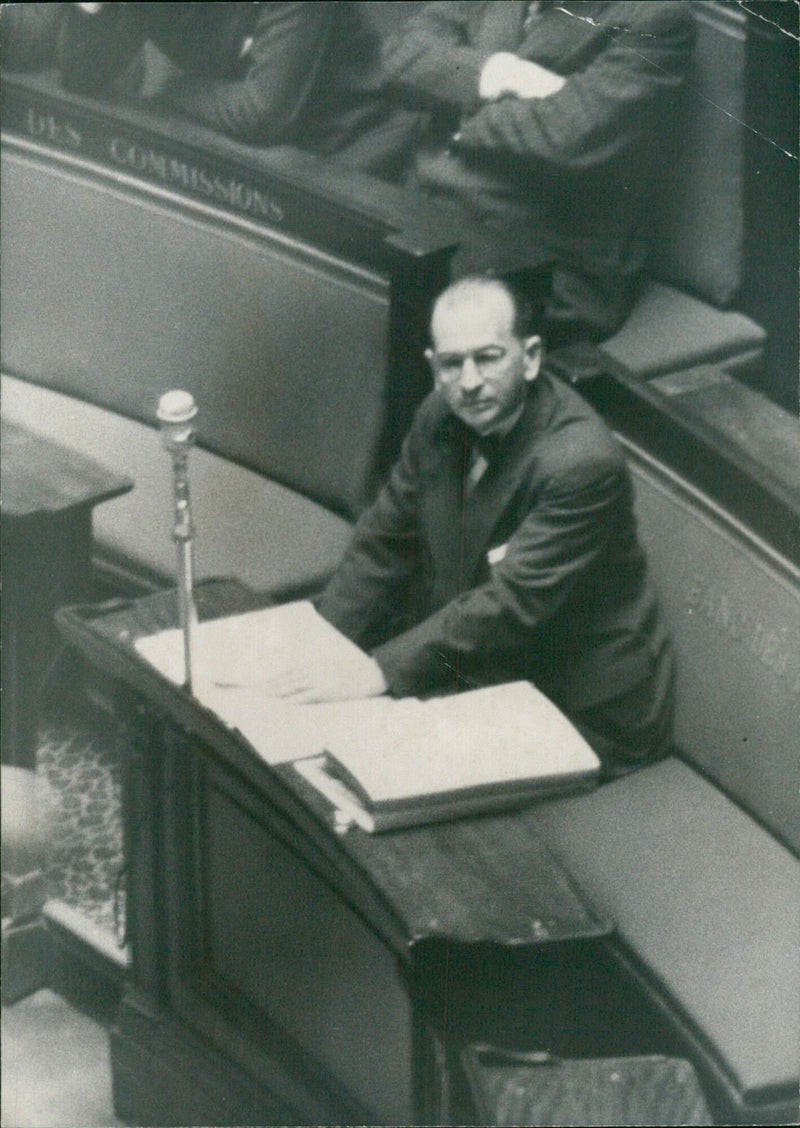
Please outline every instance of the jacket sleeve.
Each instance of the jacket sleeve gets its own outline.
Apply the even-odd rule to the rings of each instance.
[[[237,80],[214,80],[204,76],[184,75],[172,84],[164,96],[164,103],[231,136],[271,145],[280,142],[301,113],[311,93],[328,44],[333,21],[334,6],[328,3],[261,4],[254,31],[247,72]]]
[[[470,45],[469,32],[471,18],[483,5],[449,0],[427,4],[422,11],[387,39],[382,50],[382,67],[387,84],[412,95],[416,101],[428,106],[445,106],[461,113],[471,113],[479,104],[479,81],[482,68],[491,53]]]
[[[535,631],[552,617],[603,552],[616,527],[615,515],[627,488],[623,469],[607,466],[587,481],[563,479],[549,487],[509,540],[504,558],[491,568],[490,580],[460,595],[420,623],[377,648],[373,654],[382,669],[391,693],[397,696],[428,692],[456,684],[462,664],[474,669],[476,662],[491,667],[493,659],[536,645]]]
[[[682,4],[646,2],[630,6],[634,9],[624,28],[610,30],[607,45],[585,69],[568,77],[561,90],[542,99],[503,98],[483,105],[463,122],[453,144],[462,152],[501,153],[538,161],[560,170],[588,170],[624,154],[643,139],[657,146],[663,119],[663,100],[680,87],[691,55],[694,23]]]
[[[374,503],[359,519],[350,544],[339,566],[317,602],[317,610],[336,627],[359,645],[369,649],[376,639],[390,636],[405,603],[405,596],[416,563],[418,547],[417,518],[417,465],[415,436],[413,428],[404,442],[400,457],[394,467],[389,480]]]

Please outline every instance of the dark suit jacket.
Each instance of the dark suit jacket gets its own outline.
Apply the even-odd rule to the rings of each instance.
[[[671,657],[647,578],[644,554],[636,538],[631,481],[620,449],[600,419],[573,390],[543,375],[533,384],[521,418],[472,492],[463,497],[467,431],[435,392],[422,404],[386,487],[358,522],[350,548],[317,604],[321,613],[354,641],[373,652],[394,695],[422,695],[519,678],[532,680],[572,717],[634,690],[643,711],[655,716],[668,707],[666,688]]]
[[[540,258],[543,243],[573,279],[555,277],[556,298],[577,305],[579,315],[606,333],[622,321],[635,294],[635,281],[646,256],[650,191],[658,157],[669,151],[668,138],[675,114],[675,98],[690,59],[694,25],[685,4],[672,0],[549,3],[527,27],[524,23],[528,5],[509,0],[430,3],[386,44],[383,59],[387,80],[401,95],[428,106],[433,114],[429,135],[416,160],[420,186],[462,204],[473,221],[475,238],[462,269],[513,272]],[[478,93],[480,73],[489,56],[500,51],[511,52],[554,71],[568,80],[560,91],[545,98],[523,100],[512,96],[481,104]]]
[[[382,95],[378,40],[354,3],[308,2],[137,4],[107,4],[99,14],[87,15],[70,3],[65,8],[60,50],[62,78],[68,89],[92,93],[106,93],[148,39],[183,73],[169,80],[157,101],[233,137],[258,144],[294,143],[325,155],[336,154],[350,166],[388,174],[404,156],[418,115],[393,106]]]

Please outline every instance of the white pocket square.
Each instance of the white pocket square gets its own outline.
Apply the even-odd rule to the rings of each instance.
[[[489,565],[495,565],[503,560],[507,552],[508,544],[506,543],[490,549],[487,554],[487,558]]]

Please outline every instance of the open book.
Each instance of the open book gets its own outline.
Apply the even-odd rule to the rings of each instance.
[[[554,704],[528,682],[516,682],[425,700],[382,697],[315,705],[292,705],[266,695],[260,687],[283,666],[306,656],[333,662],[364,654],[321,617],[308,602],[304,601],[200,624],[196,632],[193,658],[194,690],[198,700],[243,735],[268,763],[293,761],[296,769],[334,804],[340,825],[353,822],[372,832],[508,808],[539,796],[592,786],[600,767],[595,753]],[[182,682],[182,637],[174,629],[137,641],[140,653],[174,682]]]

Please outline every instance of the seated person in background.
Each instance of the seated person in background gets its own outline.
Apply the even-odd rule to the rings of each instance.
[[[368,667],[298,669],[270,690],[298,702],[355,698],[388,692],[396,696],[435,694],[520,679],[532,681],[572,719],[601,757],[607,774],[616,774],[668,753],[671,738],[672,655],[649,583],[632,510],[632,484],[620,449],[600,419],[574,390],[540,373],[542,342],[525,323],[525,311],[504,282],[489,277],[467,277],[451,285],[435,302],[431,324],[432,347],[427,353],[436,385],[418,412],[387,485],[358,521],[352,542],[317,604],[320,613],[373,657]]]
[[[687,67],[693,43],[693,19],[680,2],[608,2],[522,3],[494,0],[484,3],[432,2],[384,44],[383,65],[387,83],[402,96],[431,110],[430,124],[416,158],[415,183],[426,193],[451,199],[461,208],[474,236],[456,259],[454,274],[489,269],[524,284],[524,272],[545,249],[556,263],[547,315],[548,343],[552,348],[575,338],[603,339],[619,327],[633,304],[647,249],[649,192],[659,158],[665,151],[677,93]]]
[[[397,170],[418,114],[395,107],[380,95],[378,37],[366,27],[354,5],[346,3],[78,3],[52,6],[64,9],[57,42],[63,85],[72,91],[97,95],[134,96],[188,116],[239,140],[264,145],[291,143],[325,154],[337,153],[345,164],[392,176]],[[359,144],[364,132],[374,137],[368,148]]]

